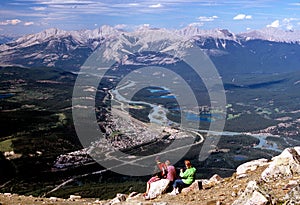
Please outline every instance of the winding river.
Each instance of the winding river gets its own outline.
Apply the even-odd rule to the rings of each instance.
[[[121,95],[119,91],[124,90],[128,88],[130,88],[136,85],[136,83],[132,81],[130,81],[125,84],[120,86],[119,86],[115,89],[110,91],[111,97],[112,95],[112,100],[114,100],[121,104],[121,109],[126,112],[127,112],[124,107],[125,105],[123,104],[131,104],[146,105],[151,107],[152,109],[149,114],[148,117],[150,121],[150,123],[154,123],[162,126],[170,124],[176,124],[178,123],[172,121],[167,118],[168,109],[164,108],[162,105],[147,103],[149,102],[139,101],[133,101],[128,99]],[[249,133],[231,132],[228,131],[218,132],[206,130],[194,129],[189,130],[192,131],[204,133],[208,133],[213,135],[232,136],[246,135],[249,136],[259,139],[259,144],[253,147],[257,148],[269,150],[280,152],[282,152],[282,150],[278,148],[278,146],[275,142],[271,142],[267,140],[268,136],[264,135],[254,134]],[[163,90],[169,90],[166,88],[161,88],[164,89],[160,92],[163,92]],[[167,91],[166,94],[168,93]]]

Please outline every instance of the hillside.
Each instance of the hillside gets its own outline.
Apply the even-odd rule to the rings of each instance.
[[[37,198],[30,196],[21,196],[7,193],[5,194],[0,194],[0,203],[3,205],[16,204],[20,203],[25,205],[28,204],[72,204],[76,205],[83,204],[113,204],[132,205],[137,204],[150,205],[159,204],[180,205],[184,204],[191,205],[199,205],[232,204],[236,205],[241,204],[259,204],[263,205],[270,204],[274,205],[279,204],[300,204],[299,194],[300,164],[300,147],[286,149],[279,155],[273,158],[268,162],[264,159],[256,160],[245,163],[239,166],[234,174],[230,177],[224,179],[216,177],[215,180],[202,180],[203,189],[196,189],[192,190],[187,193],[182,193],[176,196],[172,196],[164,194],[153,200],[144,200],[140,193],[131,198],[126,195],[122,195],[123,201],[127,196],[127,200],[118,203],[116,199],[104,201],[99,201],[96,196],[93,198],[80,198],[80,196],[73,195],[68,199],[62,199],[53,197],[47,198]]]

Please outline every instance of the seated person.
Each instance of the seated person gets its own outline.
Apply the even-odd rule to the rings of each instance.
[[[165,163],[160,162],[159,158],[157,156],[155,160],[157,165],[155,171],[154,171],[155,173],[147,182],[146,192],[145,192],[144,196],[147,196],[150,188],[150,185],[151,183],[167,177],[167,167]]]
[[[177,178],[177,174],[174,166],[172,165],[171,164],[169,160],[167,160],[166,159],[165,164],[167,168],[167,174],[166,179],[168,179],[170,181],[169,186],[170,188],[171,186],[171,190],[170,191],[172,190],[172,186],[174,182]],[[168,187],[168,189],[167,192],[169,189]]]
[[[169,194],[172,195],[176,195],[180,193],[181,189],[187,187],[191,185],[195,179],[196,168],[192,167],[191,163],[189,160],[185,160],[184,162],[186,167],[186,169],[183,173],[183,169],[180,170],[180,175],[181,179],[176,179],[173,185],[173,191]]]

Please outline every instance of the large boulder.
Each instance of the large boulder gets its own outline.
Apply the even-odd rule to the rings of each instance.
[[[166,191],[169,185],[170,181],[167,179],[161,179],[161,180],[154,182],[153,181],[150,185],[150,187],[147,197],[146,195],[147,199],[153,199],[162,194]]]
[[[183,193],[187,193],[192,191],[196,191],[202,189],[208,189],[223,181],[223,178],[221,177],[217,174],[215,174],[209,179],[208,180],[206,179],[195,180],[189,187],[183,188],[181,192]]]
[[[272,160],[267,168],[262,172],[261,176],[263,180],[267,182],[272,180],[276,180],[280,178],[290,178],[295,174],[300,174],[300,147],[295,147],[293,148],[288,148],[284,150],[281,154],[277,156],[272,158]]]
[[[265,196],[255,181],[250,181],[247,185],[246,189],[245,190],[240,196],[237,200],[234,201],[232,205],[265,205],[267,204],[269,200],[266,198],[269,196]]]
[[[204,189],[208,189],[213,187],[223,181],[223,178],[221,177],[217,174],[213,175],[210,179],[206,180],[204,180],[206,179],[202,180],[202,188]]]
[[[195,180],[189,187],[183,188],[181,192],[183,193],[187,193],[192,191],[196,191],[197,190],[202,189],[202,180]]]
[[[261,159],[255,160],[244,163],[237,167],[236,172],[237,178],[239,178],[246,177],[247,175],[246,173],[249,171],[255,171],[258,167],[267,165],[268,164],[268,160],[263,158]]]

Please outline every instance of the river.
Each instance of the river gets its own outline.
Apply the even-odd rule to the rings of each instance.
[[[121,109],[126,112],[127,112],[124,107],[124,103],[129,104],[146,105],[152,108],[148,115],[150,123],[154,123],[162,126],[174,124],[179,124],[172,121],[167,118],[167,114],[169,110],[158,104],[150,103],[142,101],[134,101],[127,99],[118,92],[132,87],[136,85],[136,82],[130,81],[125,84],[117,87],[117,88],[110,91],[113,100],[115,100],[121,104]],[[282,152],[282,150],[278,148],[278,145],[274,142],[267,141],[267,137],[272,135],[265,136],[267,135],[254,134],[250,133],[236,132],[225,131],[219,132],[206,130],[196,129],[190,129],[197,132],[208,133],[212,135],[225,136],[238,136],[245,135],[257,138],[259,140],[259,144],[254,146],[254,148],[270,150],[278,152]],[[167,88],[160,89],[148,89],[152,93],[156,93],[158,92],[168,94],[164,96],[170,96]],[[194,121],[194,118],[190,119]],[[204,119],[207,121],[207,118]]]

